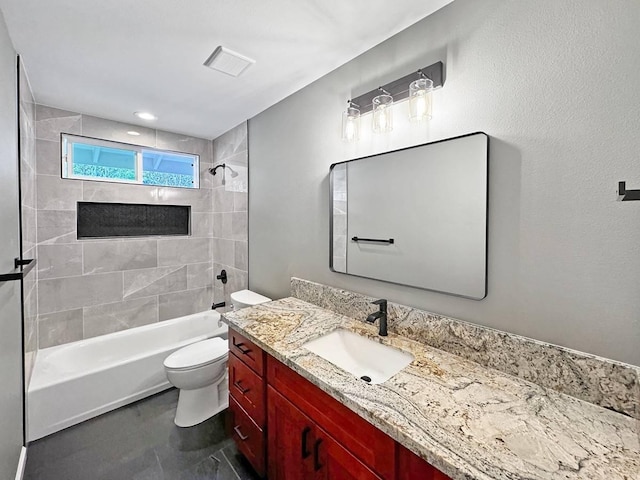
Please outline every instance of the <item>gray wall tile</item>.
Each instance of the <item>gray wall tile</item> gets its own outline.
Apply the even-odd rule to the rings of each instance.
[[[24,226],[25,247],[35,248],[36,242],[40,247],[42,278],[32,287],[35,307],[48,321],[43,332],[43,345],[51,345],[128,328],[150,321],[148,310],[141,307],[164,296],[162,311],[165,319],[210,307],[214,271],[212,267],[214,228],[218,228],[225,241],[219,244],[218,253],[227,265],[234,266],[233,219],[231,212],[246,209],[246,195],[235,200],[233,192],[225,192],[221,177],[215,178],[205,171],[213,165],[213,141],[126,124],[49,107],[38,106],[33,108],[34,139],[23,141],[34,150],[36,189],[29,197],[35,202],[32,215],[25,209],[24,221],[34,225],[31,230]],[[201,189],[184,189],[60,179],[60,136],[62,132],[200,155]],[[103,239],[78,241],[76,235],[76,203],[80,201],[189,205],[192,209],[192,235],[188,237],[155,237],[143,240]],[[225,149],[234,162],[246,162],[246,122],[223,138],[232,145]],[[228,213],[224,222],[213,215],[215,185],[219,186],[216,201],[218,210]],[[50,312],[73,312],[73,317],[55,316]],[[125,132],[132,129],[141,133],[140,137],[131,137]],[[83,306],[85,321],[82,328],[82,314],[77,311]],[[243,236],[236,228],[235,235]]]
[[[75,210],[77,201],[82,199],[83,182],[79,180],[62,179],[55,176],[43,175],[37,175],[37,208],[41,210]]]
[[[247,212],[235,212],[231,214],[232,216],[232,233],[231,238],[235,240],[239,240],[246,241],[248,233],[248,219]]]
[[[180,239],[162,239],[158,240],[158,266],[184,265],[194,263],[202,263],[211,259],[211,238],[182,238]]]
[[[52,175],[60,177],[61,175],[61,159],[60,142],[47,140],[38,139],[36,145],[36,173],[43,175]]]
[[[217,239],[213,239],[213,258],[214,262],[229,266],[233,265],[235,258],[235,254],[234,250],[235,248],[233,240],[221,239],[215,238]]]
[[[53,244],[51,245],[39,245],[37,249],[37,257],[38,279],[47,279],[82,275],[82,245],[78,244]]]
[[[61,133],[81,134],[81,115],[76,113],[45,106],[36,105],[36,137],[39,139],[58,141]]]
[[[127,299],[137,298],[172,292],[187,290],[187,266],[175,266],[169,267],[152,268],[139,270],[124,271],[124,298]]]
[[[82,198],[84,201],[103,202],[132,203],[140,203],[149,204],[162,203],[159,199],[159,187],[151,186],[120,184],[116,183],[87,181],[84,186],[84,190]]]
[[[158,321],[158,301],[157,297],[149,297],[84,308],[84,338],[88,338],[149,324],[153,323]]]
[[[247,122],[243,122],[214,140],[214,163],[219,163],[239,152],[246,151],[248,150],[247,139]]]
[[[248,192],[233,192],[234,202],[234,211],[238,212],[239,211],[248,211]]]
[[[178,152],[190,153],[199,155],[202,162],[211,163],[213,159],[212,154],[212,141],[190,136],[162,131],[157,131],[157,148],[162,149],[170,150]]]
[[[191,214],[191,235],[194,237],[204,237],[211,238],[213,234],[213,224],[214,218],[212,213],[195,212]]]
[[[50,279],[39,281],[39,310],[40,314],[69,310],[81,307],[111,303],[122,300],[123,290],[123,276],[121,272]]]
[[[211,287],[213,284],[214,275],[220,274],[218,272],[214,272],[212,262],[192,264],[187,266],[187,289],[193,289],[205,287]]]
[[[195,313],[207,310],[211,308],[213,289],[210,287],[198,289],[166,294],[159,296],[159,320],[161,321]]]
[[[40,314],[38,320],[38,348],[45,348],[75,341],[83,339],[82,309],[75,309],[73,310],[63,311],[55,313]]]
[[[150,147],[155,147],[156,143],[156,130],[146,127],[118,122],[88,115],[82,115],[82,135],[84,136]],[[141,134],[138,136],[128,135],[127,131],[135,131]]]
[[[232,212],[234,209],[234,192],[230,192],[225,190],[224,186],[214,188],[212,191],[213,193],[213,212]]]
[[[76,214],[75,210],[63,210],[59,211],[53,210],[37,210],[37,241],[39,244],[48,243],[71,243],[75,242],[77,237],[76,232]]]
[[[86,243],[83,243],[84,259],[83,268],[83,274],[105,273],[106,272],[128,270],[148,268],[157,266],[157,240],[129,240],[118,242],[112,240]]]
[[[248,271],[248,242],[244,241],[234,241],[234,267],[240,270]]]
[[[194,189],[178,188],[158,187],[157,200],[158,203],[182,205],[191,205],[192,212],[212,212],[212,190],[206,189]]]

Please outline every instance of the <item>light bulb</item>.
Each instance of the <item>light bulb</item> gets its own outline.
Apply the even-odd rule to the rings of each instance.
[[[342,139],[349,142],[358,140],[359,136],[360,116],[360,110],[354,107],[350,105],[343,114],[342,129]]]
[[[383,133],[393,131],[393,124],[392,111],[391,107],[393,103],[392,95],[384,94],[373,98],[372,102],[373,108],[373,119],[372,130],[376,133]]]
[[[421,78],[411,83],[409,87],[409,117],[411,121],[416,122],[431,119],[431,92],[433,89],[433,82],[427,78]]]

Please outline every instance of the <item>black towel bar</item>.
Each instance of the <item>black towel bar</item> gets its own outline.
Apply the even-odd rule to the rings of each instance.
[[[357,242],[370,242],[383,243],[394,244],[394,240],[393,238],[387,239],[378,239],[366,238],[362,238],[355,236],[353,238],[352,236],[352,241]]]

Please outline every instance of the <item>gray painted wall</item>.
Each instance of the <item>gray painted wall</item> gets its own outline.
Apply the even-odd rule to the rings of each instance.
[[[524,2],[458,0],[249,120],[250,182],[249,287],[274,298],[289,295],[289,276],[296,276],[381,297],[472,322],[640,365],[640,202],[616,202],[617,181],[626,180],[629,188],[640,188],[640,121],[638,84],[640,80],[640,3],[632,0],[579,0]],[[488,296],[480,302],[329,272],[328,171],[333,162],[481,130],[491,135],[490,178]],[[446,85],[434,94],[433,120],[426,126],[411,125],[399,114],[405,103],[396,105],[396,129],[391,133],[377,138],[368,133],[370,116],[363,117],[363,136],[356,145],[340,141],[340,116],[347,99],[440,59],[446,63]]]

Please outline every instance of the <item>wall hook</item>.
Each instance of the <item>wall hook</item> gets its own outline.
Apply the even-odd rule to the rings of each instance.
[[[629,201],[640,200],[640,190],[626,190],[626,181],[620,181],[618,188],[618,201]]]

